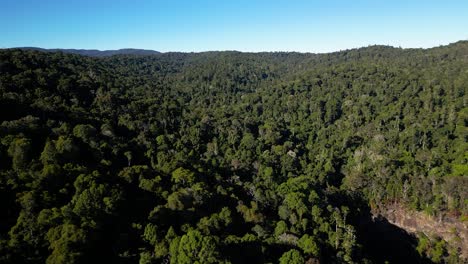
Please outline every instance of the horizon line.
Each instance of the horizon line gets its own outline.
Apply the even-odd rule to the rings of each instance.
[[[162,54],[167,53],[198,53],[221,52],[228,52],[251,53],[289,53],[312,54],[328,54],[361,49],[366,48],[379,46],[405,50],[427,50],[447,46],[453,45],[457,43],[464,42],[468,42],[468,39],[460,39],[460,40],[448,43],[449,44],[441,44],[428,47],[405,47],[388,44],[369,44],[366,46],[353,47],[337,50],[321,52],[304,51],[288,50],[253,51],[230,49],[190,51],[160,51],[155,49],[147,48],[137,48],[131,47],[115,49],[108,49],[86,48],[47,48],[35,46],[0,47],[1,50],[12,49],[36,49],[48,51],[62,51],[66,50],[85,51],[91,51],[102,52],[111,51],[134,50],[157,52]]]

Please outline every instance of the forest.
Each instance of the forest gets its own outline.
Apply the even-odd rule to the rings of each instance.
[[[429,49],[403,49],[379,45],[325,54],[282,52],[246,53],[232,51],[192,53],[156,53],[152,55],[121,54],[103,57],[19,49],[1,49],[0,55],[0,263],[291,263],[464,263],[462,234],[453,233],[459,240],[447,241],[436,235],[393,230],[403,238],[391,244],[371,235],[382,219],[373,216],[394,203],[441,221],[454,221],[468,226],[468,40]],[[405,250],[391,247],[406,244]]]

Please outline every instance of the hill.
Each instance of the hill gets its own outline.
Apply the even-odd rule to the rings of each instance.
[[[142,56],[155,55],[161,53],[153,50],[137,49],[130,49],[108,50],[82,49],[46,49],[34,47],[22,47],[17,49],[28,50],[32,50],[46,52],[61,52],[69,54],[76,54],[85,56],[98,57],[105,57],[117,55],[135,55]]]
[[[0,214],[0,263],[96,263],[100,262],[143,263],[276,263],[464,263],[466,229],[449,226],[464,227],[468,216],[468,109],[467,105],[468,73],[468,41],[430,49],[402,49],[384,46],[374,46],[326,54],[313,54],[286,52],[264,53],[220,52],[188,53],[162,53],[155,56],[130,56],[126,54],[101,57],[23,49],[0,50],[0,198],[3,208]],[[448,223],[440,235],[437,228],[428,232],[437,221]],[[418,218],[408,222],[407,212],[416,212]],[[415,224],[425,220],[424,230]],[[411,234],[399,227],[410,227]]]

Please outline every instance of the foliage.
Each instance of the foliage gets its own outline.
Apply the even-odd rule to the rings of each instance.
[[[374,261],[372,251],[360,245],[364,238],[360,224],[371,208],[384,208],[387,203],[400,203],[441,218],[452,214],[464,220],[468,213],[468,153],[468,110],[466,103],[468,80],[468,42],[462,42],[427,50],[375,46],[327,54],[215,52],[197,53],[164,53],[147,56],[117,55],[103,58],[15,49],[0,50],[0,198],[3,208],[0,218],[0,263],[136,263],[247,263],[299,263],[319,261],[325,263],[368,263]],[[436,262],[453,261],[457,254],[449,251],[443,240],[427,241],[423,238],[417,248],[420,254]]]

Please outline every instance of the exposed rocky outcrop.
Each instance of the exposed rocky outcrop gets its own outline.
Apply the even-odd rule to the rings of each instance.
[[[456,218],[447,216],[438,218],[432,217],[423,212],[414,211],[407,208],[400,204],[391,204],[384,207],[373,211],[373,216],[381,216],[387,219],[391,223],[405,230],[410,233],[416,233],[420,232],[429,237],[437,236],[445,240],[450,246],[458,248],[461,257],[468,260],[468,228],[465,222],[464,224]]]

